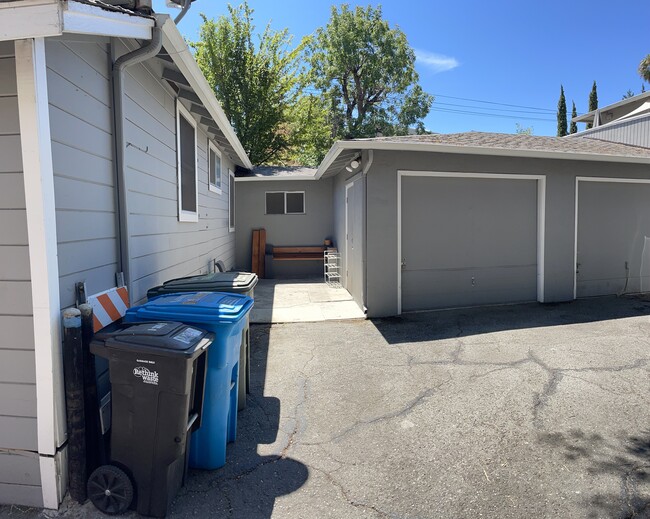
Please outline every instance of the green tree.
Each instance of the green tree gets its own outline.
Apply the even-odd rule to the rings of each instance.
[[[592,89],[589,95],[588,106],[588,111],[590,112],[597,109],[598,107],[597,85],[595,79],[593,83]],[[591,128],[593,124],[589,123],[587,125],[587,129]]]
[[[573,134],[577,133],[577,123],[573,120],[578,116],[576,106],[574,101],[572,101],[572,105],[571,118],[569,133]]]
[[[623,100],[630,98],[635,96],[635,93],[630,89],[627,90],[627,91],[622,97]]]
[[[647,54],[641,61],[638,68],[638,72],[640,77],[646,82],[650,83],[650,54]]]
[[[379,132],[385,135],[404,134],[414,125],[420,133],[424,131],[422,120],[429,112],[433,97],[423,91],[418,83],[419,77],[415,69],[415,53],[408,43],[405,34],[397,27],[392,28],[382,17],[381,7],[356,7],[353,11],[346,3],[338,7],[332,6],[329,24],[317,31],[310,47],[311,83],[328,100],[333,136],[340,138],[373,137]]]
[[[516,123],[516,127],[515,132],[518,135],[533,135],[534,130],[532,126],[527,127],[523,127],[520,123]]]
[[[563,137],[567,135],[567,109],[565,96],[562,84],[561,87],[561,91],[558,103],[557,114],[557,137]]]
[[[309,94],[300,97],[289,110],[288,139],[291,144],[281,158],[281,162],[288,165],[303,165],[315,167],[319,165],[333,142],[328,106],[325,100],[320,96]]]
[[[253,36],[255,29],[252,19],[253,10],[245,2],[238,7],[228,6],[229,15],[213,20],[203,15],[199,41],[193,44],[196,59],[253,164],[275,163],[291,145],[286,127],[289,123],[290,110],[300,94],[298,83],[299,58],[303,49],[302,44],[290,50],[292,39],[287,30],[273,31],[268,24],[255,42]]]

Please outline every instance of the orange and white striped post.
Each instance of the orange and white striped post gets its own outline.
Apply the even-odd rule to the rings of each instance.
[[[129,302],[128,291],[126,287],[117,287],[88,297],[87,303],[93,307],[93,321],[94,333],[123,317],[129,307]]]

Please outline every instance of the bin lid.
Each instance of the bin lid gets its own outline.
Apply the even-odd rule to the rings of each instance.
[[[166,294],[175,291],[230,291],[238,293],[244,293],[253,289],[256,285],[258,281],[258,277],[255,273],[243,272],[218,272],[208,274],[174,279],[167,281],[161,287]]]
[[[245,317],[253,306],[253,298],[238,294],[218,292],[186,292],[180,293],[164,294],[142,305],[127,310],[127,314],[135,314],[138,319],[152,320],[165,319],[187,322],[213,324],[226,324],[238,322]]]
[[[214,335],[204,330],[175,321],[141,323],[128,323],[117,325],[95,335],[90,349],[101,347],[126,351],[153,353],[157,355],[191,357],[195,352],[207,348],[213,341]]]

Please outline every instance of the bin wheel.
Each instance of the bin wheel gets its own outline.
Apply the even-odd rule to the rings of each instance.
[[[104,465],[97,468],[91,475],[87,484],[87,489],[88,497],[98,510],[106,514],[111,515],[117,515],[122,514],[127,511],[131,504],[133,499],[134,493],[133,485],[128,475],[121,469],[112,465]]]

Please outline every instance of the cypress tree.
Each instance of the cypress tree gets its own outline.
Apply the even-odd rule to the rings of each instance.
[[[558,102],[557,117],[557,136],[562,137],[567,135],[567,110],[565,96],[562,84],[561,89],[560,97]]]
[[[569,133],[572,134],[577,133],[577,123],[572,120],[577,117],[577,111],[576,106],[574,101],[572,101],[572,107],[570,128]]]
[[[588,111],[590,112],[598,108],[598,103],[597,88],[596,81],[594,80],[591,92],[590,92],[589,96]],[[587,129],[592,128],[592,123],[587,124]]]

